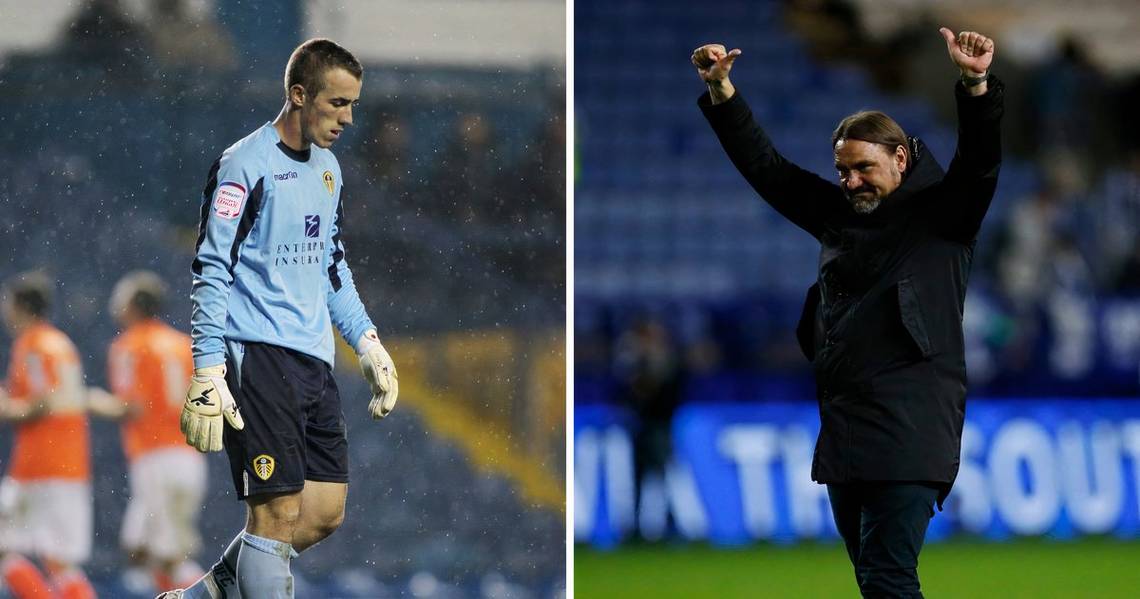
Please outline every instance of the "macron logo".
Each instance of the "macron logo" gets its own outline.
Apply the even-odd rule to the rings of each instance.
[[[284,181],[298,178],[298,173],[294,171],[290,171],[282,174],[274,174],[273,176],[275,181]]]

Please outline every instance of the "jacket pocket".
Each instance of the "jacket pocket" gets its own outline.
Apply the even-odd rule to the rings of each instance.
[[[796,328],[796,336],[798,344],[803,354],[809,362],[814,362],[816,351],[816,314],[820,300],[819,286],[817,282],[811,286],[807,292],[799,321]]]
[[[898,300],[902,323],[925,360],[936,353],[931,343],[926,324],[921,301],[912,281],[908,278],[904,278],[897,283]]]

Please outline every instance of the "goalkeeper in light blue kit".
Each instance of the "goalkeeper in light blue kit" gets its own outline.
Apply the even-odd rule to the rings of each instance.
[[[312,39],[300,45],[290,57],[285,74],[286,103],[278,117],[228,148],[212,166],[204,192],[193,275],[191,335],[195,370],[180,419],[188,443],[203,452],[226,449],[237,494],[248,506],[247,524],[207,574],[188,589],[164,592],[160,599],[277,598],[294,596],[290,562],[297,554],[331,534],[343,520],[348,479],[347,446],[343,413],[332,371],[334,356],[333,326],[355,347],[373,395],[368,408],[373,418],[385,417],[397,403],[397,372],[359,298],[344,256],[341,169],[329,148],[349,124],[361,90],[362,66],[351,53],[328,39]]]

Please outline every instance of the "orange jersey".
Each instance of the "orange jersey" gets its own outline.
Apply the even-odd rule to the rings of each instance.
[[[65,334],[49,324],[41,322],[28,327],[15,341],[12,350],[7,388],[13,402],[23,402],[46,398],[49,412],[44,416],[18,424],[8,475],[17,480],[62,479],[86,481],[90,479],[90,461],[87,419],[85,413],[85,389],[80,361],[75,346]]]
[[[112,393],[135,406],[136,414],[123,423],[122,434],[125,455],[132,461],[148,451],[170,448],[183,448],[190,450],[179,428],[180,413],[193,369],[190,337],[158,320],[147,320],[132,325],[113,341],[109,354],[109,370]]]

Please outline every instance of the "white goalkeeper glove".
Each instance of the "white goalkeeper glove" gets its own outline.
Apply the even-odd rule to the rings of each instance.
[[[369,404],[369,411],[374,419],[380,419],[388,415],[395,406],[398,395],[398,378],[396,369],[389,354],[381,344],[375,331],[369,329],[357,342],[356,348],[364,377],[370,385],[372,393],[372,398]]]
[[[202,452],[219,451],[223,448],[223,417],[235,430],[243,430],[244,424],[239,411],[224,379],[226,368],[224,364],[195,369],[181,414],[180,427],[188,444]]]

